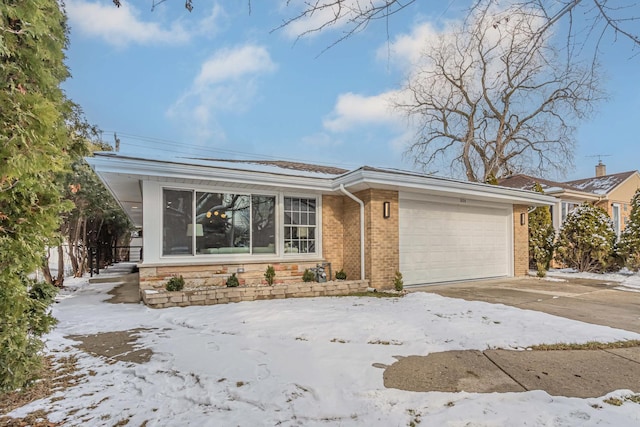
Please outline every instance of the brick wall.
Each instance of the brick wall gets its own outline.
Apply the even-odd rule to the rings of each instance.
[[[343,226],[344,208],[344,196],[328,196],[326,195],[322,197],[322,236],[323,258],[332,264],[332,272],[335,278],[335,273],[344,267],[344,230]],[[355,277],[352,274],[348,277]]]
[[[370,282],[371,286],[380,289],[392,289],[395,273],[399,268],[399,226],[398,195],[397,191],[375,189],[369,189],[355,194],[365,202],[365,241],[367,250],[365,254],[365,273]],[[383,215],[383,202],[390,202],[390,217],[385,219]]]
[[[344,238],[343,249],[343,256],[344,270],[347,275],[347,279],[361,279],[360,274],[361,270],[360,265],[361,261],[360,250],[360,205],[344,195],[343,200],[343,234]]]
[[[514,230],[513,234],[514,238],[514,276],[524,276],[528,275],[529,268],[528,223],[528,206],[518,205],[514,205],[513,208]],[[521,225],[520,217],[524,212],[525,218],[524,225]]]

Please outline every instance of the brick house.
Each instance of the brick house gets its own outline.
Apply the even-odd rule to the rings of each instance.
[[[595,177],[563,182],[552,181],[522,174],[513,175],[499,180],[499,185],[512,188],[532,190],[535,183],[539,183],[546,194],[554,196],[556,200],[552,209],[552,219],[555,229],[558,230],[569,212],[581,203],[587,202],[603,208],[612,219],[615,232],[619,236],[629,220],[631,211],[630,204],[632,197],[640,186],[640,174],[637,170],[613,174],[607,174],[605,165],[599,162],[595,169]]]
[[[549,196],[522,190],[436,177],[413,172],[367,167],[352,170],[290,162],[189,159],[157,160],[124,156],[114,153],[98,153],[87,160],[136,225],[143,229],[144,256],[139,265],[141,285],[152,286],[177,273],[195,285],[221,285],[223,278],[234,272],[244,284],[260,284],[267,265],[274,265],[278,281],[299,281],[303,271],[322,262],[331,264],[332,273],[343,269],[349,279],[368,280],[371,287],[392,289],[395,272],[401,271],[407,285],[526,275],[528,271],[527,210],[532,206],[550,205],[556,200]]]

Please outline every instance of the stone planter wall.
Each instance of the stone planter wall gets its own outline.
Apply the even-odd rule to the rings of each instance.
[[[305,297],[330,296],[337,296],[366,291],[369,285],[367,281],[355,280],[353,281],[332,281],[321,283],[314,282],[310,283],[285,283],[272,286],[242,286],[233,288],[223,287],[211,287],[188,289],[176,292],[169,292],[163,289],[141,288],[141,296],[144,303],[153,308],[180,307],[198,305],[207,305],[222,304],[234,302]]]
[[[253,286],[266,284],[264,273],[269,265],[273,266],[276,274],[275,284],[300,282],[305,269],[316,267],[317,261],[310,262],[252,263],[236,263],[196,264],[190,263],[179,265],[152,266],[141,264],[139,268],[141,290],[152,289],[161,290],[172,276],[183,276],[186,288],[215,287],[225,286],[228,277],[235,273],[241,285]],[[238,272],[240,267],[243,272]]]

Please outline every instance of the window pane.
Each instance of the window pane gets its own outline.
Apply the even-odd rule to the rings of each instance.
[[[228,254],[249,253],[250,239],[250,197],[246,195],[240,195],[225,193],[212,193],[198,192],[196,203],[196,223],[202,225],[202,236],[197,237],[197,252],[207,254]]]
[[[193,254],[193,248],[192,199],[193,195],[192,191],[186,191],[163,189],[163,255],[189,255]],[[198,230],[196,226],[196,234]]]
[[[317,204],[316,199],[308,198],[291,198],[285,197],[285,206],[290,206],[292,210],[285,212],[285,224],[284,243],[285,253],[315,253],[316,228],[316,208]]]
[[[253,195],[251,199],[252,205],[252,252],[255,254],[268,253],[272,254],[275,253],[275,196],[263,196]]]

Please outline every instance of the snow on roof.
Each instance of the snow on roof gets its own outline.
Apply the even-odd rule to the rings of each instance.
[[[536,183],[540,184],[540,185],[545,192],[559,191],[564,190],[576,190],[565,183],[553,181],[522,174],[518,174],[503,178],[498,180],[498,185],[506,187],[527,190],[533,191]]]
[[[268,173],[301,177],[320,178],[333,178],[349,172],[348,170],[333,166],[310,164],[298,162],[275,160],[248,160],[226,159],[219,159],[192,157],[182,157],[178,156],[164,157],[156,155],[152,158],[143,159],[167,163],[211,167],[245,171]],[[95,153],[97,156],[133,159],[140,159],[136,156],[131,156],[110,152]]]
[[[202,162],[211,163],[222,166],[232,166],[237,164],[241,164],[243,170],[254,170],[262,167],[282,169],[286,171],[293,171],[296,175],[300,173],[305,173],[325,175],[338,176],[348,172],[348,170],[332,166],[321,165],[298,162],[274,160],[232,160],[218,159],[197,158],[193,159]]]
[[[616,174],[607,175],[600,177],[596,177],[571,181],[566,183],[580,191],[593,193],[600,195],[606,195],[636,172],[637,171],[629,171]]]
[[[564,182],[557,182],[543,179],[522,174],[513,175],[499,180],[499,185],[512,188],[531,190],[536,183],[540,184],[545,192],[549,192],[565,190],[574,191],[599,195],[606,195],[635,173],[637,171],[630,171],[621,173]]]

